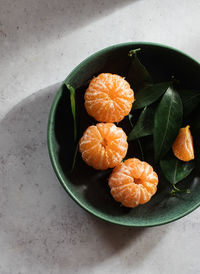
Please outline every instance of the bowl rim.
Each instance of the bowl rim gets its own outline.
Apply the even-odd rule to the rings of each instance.
[[[200,66],[200,63],[192,57],[182,51],[170,46],[158,43],[150,42],[137,41],[135,42],[126,42],[112,45],[104,48],[92,54],[79,63],[68,75],[62,83],[55,96],[53,100],[49,115],[48,121],[47,132],[47,143],[50,160],[56,175],[58,179],[62,186],[65,190],[75,202],[85,210],[94,216],[103,220],[107,222],[123,226],[132,227],[151,227],[163,225],[178,220],[183,217],[187,215],[193,211],[200,206],[200,201],[192,207],[186,211],[177,215],[166,220],[152,222],[151,224],[146,223],[142,224],[138,224],[124,223],[120,221],[109,218],[100,213],[95,212],[86,205],[79,200],[65,183],[65,180],[62,175],[54,154],[53,151],[53,144],[52,137],[51,133],[53,130],[54,123],[53,123],[58,102],[59,102],[61,94],[61,89],[62,85],[70,79],[72,75],[78,71],[84,64],[94,58],[100,54],[102,54],[107,51],[114,49],[120,48],[126,46],[132,46],[140,44],[141,45],[147,45],[154,46],[171,50],[176,52],[190,59],[190,60]]]

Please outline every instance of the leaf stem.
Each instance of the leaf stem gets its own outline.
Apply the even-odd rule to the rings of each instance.
[[[131,114],[128,115],[128,116],[131,127],[133,127],[133,124],[131,120],[133,115]]]
[[[170,193],[172,195],[176,195],[177,192],[183,192],[189,194],[190,192],[190,190],[188,189],[179,189],[179,188],[174,185],[176,184],[172,184],[173,188]]]
[[[135,57],[137,54],[137,52],[141,51],[141,48],[136,48],[138,49],[133,49],[129,51],[128,56],[131,57],[134,55]]]
[[[175,83],[175,85],[180,83],[180,80],[176,79],[174,75],[171,76],[170,84],[173,86]]]

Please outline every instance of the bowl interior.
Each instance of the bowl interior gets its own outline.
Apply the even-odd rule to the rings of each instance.
[[[151,226],[163,224],[177,219],[187,214],[196,208],[200,203],[200,178],[196,171],[191,174],[183,183],[182,186],[190,187],[191,193],[175,197],[169,196],[170,186],[160,173],[159,184],[157,193],[152,197],[151,201],[146,204],[133,209],[124,208],[114,201],[110,194],[107,182],[111,170],[103,171],[97,171],[88,166],[82,161],[78,152],[75,170],[71,173],[69,172],[73,157],[74,152],[73,139],[73,119],[71,114],[69,93],[63,83],[54,100],[49,119],[48,138],[50,156],[56,173],[65,190],[71,195],[73,199],[85,209],[95,215],[105,220],[122,225],[133,226]],[[200,71],[200,67],[198,63],[189,57],[178,51],[161,45],[142,43],[128,43],[110,47],[96,53],[85,60],[66,78],[65,83],[69,83],[76,88],[76,105],[78,114],[79,130],[79,135],[90,125],[98,123],[88,116],[84,108],[84,93],[90,79],[102,72],[116,73],[125,77],[130,60],[127,53],[130,49],[137,48],[141,48],[140,60],[147,68],[155,82],[167,81],[173,76],[180,81],[181,85],[185,88],[196,89],[200,89],[200,83],[199,79]],[[149,152],[146,156],[145,160],[153,164],[152,145],[152,137],[147,137],[144,142]],[[128,153],[130,157],[136,157],[140,158],[140,153],[136,142],[129,145]],[[127,134],[130,130],[127,117],[119,125],[124,129]]]

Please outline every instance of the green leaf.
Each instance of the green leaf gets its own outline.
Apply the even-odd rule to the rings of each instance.
[[[76,142],[77,137],[77,133],[76,118],[76,113],[75,98],[75,90],[70,84],[66,84],[67,87],[70,93],[71,110],[72,112],[74,124],[74,142]]]
[[[70,97],[71,109],[73,118],[74,126],[74,144],[75,148],[73,158],[71,170],[71,172],[73,171],[75,166],[78,149],[77,138],[77,131],[76,114],[76,108],[75,95],[75,91],[74,86],[73,88],[70,84],[66,84],[65,82],[65,84],[70,93]]]
[[[167,153],[171,147],[177,135],[182,123],[183,108],[181,99],[179,95],[173,88],[174,87],[169,87],[163,96],[161,100],[155,113],[154,120],[154,127],[153,132],[154,142],[155,160],[157,161],[163,157]]]
[[[142,89],[135,93],[135,101],[133,105],[133,108],[138,109],[145,107],[151,104],[157,100],[158,98],[162,96],[165,91],[166,91],[170,84],[169,82],[162,82],[164,83],[159,83],[155,84],[147,85]]]
[[[179,90],[179,93],[183,103],[183,110],[184,116],[186,116],[192,112],[193,110],[197,108],[197,107],[200,103],[200,91],[198,90],[188,90],[182,89],[184,90]]]
[[[127,76],[127,80],[130,84],[133,89],[137,91],[140,88],[148,84],[153,82],[151,77],[149,73],[145,67],[140,61],[138,58],[137,53],[137,52],[141,51],[140,47],[139,49],[136,49],[130,50],[128,54],[131,59],[131,61],[129,69]]]
[[[137,139],[137,141],[139,148],[141,156],[141,160],[144,161],[144,154],[143,149],[141,143],[139,139]]]
[[[175,184],[181,181],[189,175],[194,168],[194,161],[186,162],[181,161],[176,158],[171,152],[169,155],[160,161],[160,163],[161,169],[165,177],[171,184]]]
[[[154,115],[154,111],[153,107],[145,107],[143,111],[142,111],[136,124],[132,130],[131,131],[128,137],[128,141],[131,141],[137,139],[141,137],[147,136],[153,134],[153,125]]]
[[[142,146],[140,140],[138,139],[137,141],[139,148],[141,156],[141,160],[143,161],[144,159],[144,155]],[[131,114],[128,115],[128,116],[131,127],[133,127],[132,119],[133,115]]]

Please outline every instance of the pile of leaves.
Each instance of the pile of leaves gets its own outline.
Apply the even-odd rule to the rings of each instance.
[[[132,70],[131,68],[127,79],[133,88],[135,87],[137,91],[135,94],[135,103],[133,104],[132,113],[128,115],[132,126],[133,119],[135,110],[141,110],[139,117],[128,136],[128,141],[138,140],[143,137],[151,135],[153,136],[154,157],[155,163],[159,163],[162,171],[166,179],[172,184],[173,188],[170,194],[174,194],[177,192],[184,192],[189,193],[189,189],[181,190],[174,185],[186,178],[191,173],[195,166],[195,161],[183,162],[176,158],[173,154],[171,148],[174,141],[181,127],[186,126],[186,122],[192,124],[192,131],[195,140],[195,137],[200,134],[199,128],[200,120],[200,114],[195,121],[189,121],[188,119],[189,115],[199,107],[200,101],[200,91],[191,89],[189,90],[179,89],[179,81],[173,77],[168,82],[154,83],[151,76],[145,67],[141,63],[137,55],[138,49],[129,51],[129,55],[132,59]],[[196,157],[198,157],[196,151]]]

